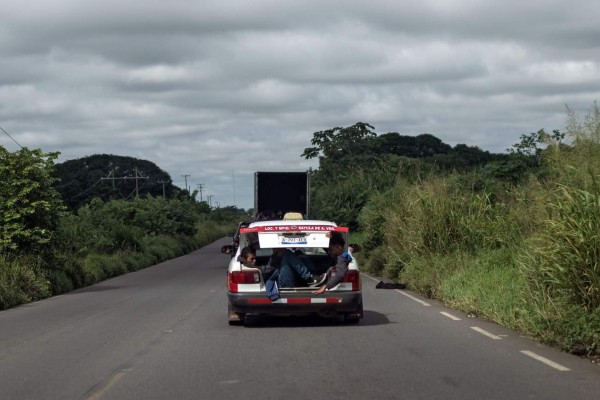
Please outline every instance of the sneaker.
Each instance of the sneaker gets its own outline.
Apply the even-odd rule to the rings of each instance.
[[[326,278],[326,274],[324,273],[325,274],[313,275],[312,275],[308,282],[309,286],[314,286],[319,285],[325,282]]]

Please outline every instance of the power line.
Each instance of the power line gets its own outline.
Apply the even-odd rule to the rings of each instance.
[[[80,193],[70,197],[71,198],[66,199],[66,201],[68,201],[80,196],[84,194],[93,188],[99,183],[101,182],[101,179],[100,179],[90,187],[81,192]]]
[[[114,181],[116,180],[120,180],[135,179],[135,183],[136,185],[134,190],[135,196],[136,197],[138,197],[138,190],[139,192],[138,181],[140,179],[149,179],[149,177],[145,176],[140,176],[138,173],[137,166],[135,169],[135,177],[128,177],[130,176],[122,177],[115,177],[114,174],[114,168],[113,171],[105,178],[100,178],[101,182],[103,180],[112,180],[113,182],[113,189],[114,187]],[[126,198],[128,198],[132,195],[130,195]]]
[[[7,132],[0,126],[0,130],[1,130],[11,139],[22,149],[23,149],[23,146],[18,142]]]

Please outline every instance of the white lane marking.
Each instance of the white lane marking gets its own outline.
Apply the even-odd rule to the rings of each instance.
[[[460,321],[461,319],[449,313],[443,311],[439,313],[455,321]]]
[[[426,302],[419,299],[409,294],[398,289],[395,289],[395,291],[425,306],[429,307],[431,305]]]
[[[570,371],[570,369],[562,365],[552,361],[544,357],[530,351],[529,351],[524,350],[520,352],[528,356],[549,366],[560,371]]]
[[[502,338],[486,331],[478,327],[472,327],[470,328],[492,339],[497,340],[501,340]]]
[[[226,381],[221,381],[218,383],[223,384],[236,384],[242,382],[239,380],[224,380]]]

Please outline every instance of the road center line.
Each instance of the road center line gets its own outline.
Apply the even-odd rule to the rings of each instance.
[[[442,311],[439,313],[455,321],[460,321],[461,319],[449,313]]]
[[[502,338],[484,330],[478,327],[471,327],[471,329],[488,337],[495,340],[501,340]]]
[[[549,366],[560,371],[570,371],[570,369],[562,365],[552,361],[544,357],[530,351],[529,351],[524,350],[520,352],[528,356]]]
[[[125,369],[118,372],[111,377],[105,384],[89,397],[88,396],[87,400],[97,400],[101,399],[104,394],[120,380],[129,372],[132,370],[130,369]]]

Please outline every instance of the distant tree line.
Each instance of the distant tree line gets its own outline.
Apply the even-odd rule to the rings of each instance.
[[[99,198],[105,201],[148,196],[175,198],[189,196],[190,194],[174,185],[169,174],[150,161],[139,159],[132,157],[103,154],[99,154],[66,161],[55,165],[53,176],[57,178],[54,186],[61,195],[69,209],[76,210],[82,205],[88,203],[94,198]]]

